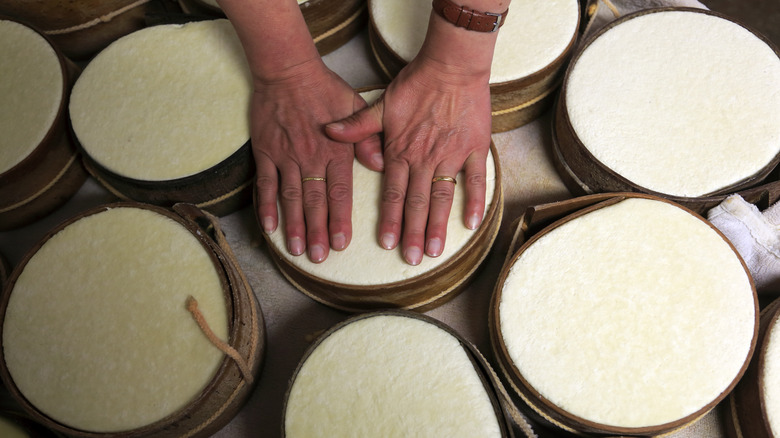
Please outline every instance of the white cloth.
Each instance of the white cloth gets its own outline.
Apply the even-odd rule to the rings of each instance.
[[[732,243],[744,260],[754,280],[758,293],[775,292],[780,290],[780,203],[776,203],[762,212],[754,205],[745,201],[740,195],[736,194],[728,197],[720,204],[708,211],[708,218]]]

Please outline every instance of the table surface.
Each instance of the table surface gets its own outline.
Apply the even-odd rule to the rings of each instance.
[[[215,436],[222,437],[279,436],[284,395],[295,368],[316,334],[347,318],[350,314],[329,308],[312,300],[293,287],[281,274],[273,263],[255,221],[252,209],[248,207],[219,219],[220,224],[259,301],[265,320],[267,339],[267,350],[261,376],[256,388],[240,413]],[[487,325],[488,303],[508,249],[511,223],[523,213],[528,206],[570,198],[570,194],[554,170],[550,156],[551,144],[550,112],[534,121],[513,131],[493,135],[503,173],[501,182],[505,195],[504,216],[498,238],[481,271],[465,290],[449,302],[425,313],[449,325],[478,348],[493,363]],[[0,232],[0,251],[12,265],[16,264],[45,233],[65,219],[94,206],[114,201],[113,196],[90,178],[70,201],[50,215],[26,227],[6,232]],[[356,88],[385,83],[372,62],[365,30],[336,51],[324,57],[326,64]],[[723,436],[721,430],[723,407],[719,406],[704,418],[672,436],[717,438]],[[554,433],[539,429],[540,435],[554,437]],[[724,3],[713,1],[704,3]]]

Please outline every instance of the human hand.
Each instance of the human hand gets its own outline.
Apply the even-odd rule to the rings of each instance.
[[[486,160],[490,145],[491,119],[489,72],[473,73],[421,53],[395,78],[378,101],[370,107],[346,119],[327,125],[326,133],[337,141],[357,143],[384,130],[384,152],[377,141],[361,143],[356,148],[356,156],[367,167],[384,172],[383,189],[379,230],[379,242],[385,249],[394,249],[401,241],[403,256],[410,265],[420,264],[424,253],[433,257],[439,256],[443,250],[455,186],[451,181],[432,182],[435,176],[454,177],[463,169],[466,177],[458,183],[466,184],[466,199],[463,224],[472,230],[479,226],[484,213],[486,184]]]
[[[365,101],[346,83],[316,58],[295,66],[273,80],[255,81],[255,89],[251,105],[251,129],[252,145],[257,171],[257,212],[263,230],[268,234],[278,227],[277,195],[285,220],[285,232],[288,251],[294,255],[300,255],[307,251],[311,261],[318,263],[326,259],[330,249],[344,250],[351,240],[352,170],[354,155],[353,142],[342,143],[328,138],[324,133],[323,125],[350,115],[366,106]],[[370,138],[366,141],[378,142],[378,137]]]

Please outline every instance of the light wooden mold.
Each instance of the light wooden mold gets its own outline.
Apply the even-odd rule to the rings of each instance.
[[[490,83],[493,129],[494,133],[512,130],[535,119],[551,106],[576,41],[580,15],[579,1],[574,0],[516,2],[511,5],[505,24],[499,31],[493,62]],[[418,2],[414,0],[369,0],[369,40],[374,59],[386,77],[392,79],[413,59],[422,45],[431,9],[430,2]]]
[[[780,414],[777,409],[778,403],[777,395],[780,382],[778,375],[777,353],[780,342],[778,338],[780,313],[780,300],[776,299],[761,312],[757,351],[744,377],[739,383],[728,399],[725,430],[730,438],[774,438],[780,435]]]
[[[233,28],[225,18],[187,23],[153,26],[134,32],[112,43],[90,62],[73,88],[69,110],[75,136],[84,153],[86,167],[98,181],[121,199],[168,206],[181,202],[191,203],[219,216],[227,214],[249,204],[254,168],[249,140],[249,104],[251,92],[251,76],[240,44]]]
[[[682,8],[664,8],[642,11],[628,15],[605,26],[586,43],[569,65],[554,112],[553,143],[555,166],[564,181],[574,195],[626,191],[646,193],[670,199],[701,213],[719,203],[731,193],[740,192],[751,198],[764,196],[775,198],[780,186],[773,171],[780,159],[780,53],[768,39],[728,17],[706,10]]]
[[[2,324],[2,351],[0,377],[14,399],[33,420],[65,436],[98,438],[210,436],[230,421],[248,398],[259,375],[265,350],[265,328],[260,306],[218,226],[216,218],[189,204],[177,204],[172,210],[141,203],[116,203],[87,210],[50,231],[23,259],[13,272],[0,302],[0,320]],[[48,275],[35,274],[43,269]]]
[[[0,105],[4,136],[0,143],[3,152],[0,156],[0,231],[24,226],[44,216],[63,204],[81,187],[87,177],[79,152],[71,138],[67,110],[70,89],[81,70],[57,49],[49,39],[34,29],[17,21],[0,17],[1,50],[4,60],[3,81],[0,85],[4,98]]]
[[[154,8],[152,0],[81,0],[77,2],[65,0],[10,0],[0,3],[0,13],[28,22],[40,29],[70,58],[79,60],[87,59],[121,36],[145,27],[145,14]]]
[[[502,406],[498,380],[476,348],[443,323],[415,312],[401,311],[385,311],[352,317],[336,325],[320,336],[304,355],[293,375],[284,402],[282,436],[289,438],[317,436],[381,436],[385,437],[428,436],[448,436],[513,437]]]
[[[557,430],[578,434],[658,436],[689,425],[707,413],[730,393],[745,372],[755,349],[758,326],[758,307],[755,287],[745,264],[722,233],[695,213],[667,200],[645,194],[619,193],[592,195],[530,209],[518,231],[520,237],[499,276],[490,307],[490,334],[498,365],[531,417]]]
[[[325,55],[339,48],[362,30],[366,26],[368,15],[365,0],[297,0],[318,51],[321,55]],[[185,10],[193,12],[224,16],[224,15],[216,0],[180,0]]]
[[[400,247],[390,251],[380,248],[376,235],[382,174],[368,170],[356,161],[353,167],[353,239],[345,251],[332,251],[323,263],[317,264],[310,262],[305,255],[295,257],[289,254],[286,248],[283,216],[276,231],[269,235],[264,233],[272,258],[284,276],[303,293],[316,300],[332,307],[348,311],[358,311],[383,308],[428,309],[442,304],[462,290],[474,276],[490,251],[499,229],[504,210],[500,166],[495,148],[491,146],[491,158],[488,162],[488,186],[493,190],[488,195],[483,223],[475,231],[467,230],[462,219],[462,204],[465,194],[461,173],[448,226],[448,236],[443,255],[435,258],[425,256],[419,266],[410,266],[402,258]]]

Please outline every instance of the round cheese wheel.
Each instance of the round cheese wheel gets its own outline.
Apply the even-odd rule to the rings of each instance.
[[[0,65],[0,96],[0,130],[3,134],[0,138],[0,174],[4,173],[20,163],[35,150],[49,133],[58,116],[65,97],[65,83],[60,58],[48,41],[34,30],[17,22],[8,20],[0,20],[0,58],[4,60]]]
[[[149,209],[124,206],[108,208],[73,221],[46,239],[36,251],[23,262],[17,276],[11,280],[2,320],[3,363],[13,384],[28,403],[52,421],[76,430],[100,433],[128,431],[154,424],[180,411],[202,395],[224,360],[224,354],[208,340],[185,306],[188,296],[194,296],[205,319],[218,339],[227,340],[229,320],[224,274],[206,245],[195,233],[170,217]]]
[[[504,437],[504,422],[499,416],[494,396],[471,353],[455,335],[438,324],[418,316],[399,313],[385,313],[358,317],[341,324],[327,333],[308,351],[295,373],[286,400],[283,425],[285,437],[366,437],[370,436],[393,437],[426,436],[471,437]]]
[[[599,205],[560,222],[537,234],[518,251],[499,281],[494,304],[496,346],[515,385],[539,411],[547,413],[560,426],[576,431],[602,433],[663,433],[699,418],[727,394],[745,370],[753,351],[756,334],[757,308],[755,290],[745,264],[725,238],[709,223],[677,205],[654,198],[636,196]]]
[[[70,104],[70,114],[75,134],[87,155],[103,167],[120,176],[145,181],[162,181],[178,179],[201,173],[223,162],[249,141],[249,102],[252,88],[250,72],[240,43],[231,24],[225,18],[177,25],[163,25],[146,28],[121,38],[99,53],[87,66],[73,88]]]
[[[504,25],[500,28],[496,44],[491,71],[490,84],[496,84],[521,79],[541,71],[554,62],[566,52],[577,32],[580,10],[577,0],[553,0],[549,1],[533,0],[512,3]],[[373,27],[389,48],[407,63],[414,58],[422,46],[427,30],[430,14],[432,7],[430,1],[410,0],[371,0],[368,5]]]
[[[735,22],[718,15],[697,10],[664,9],[629,16],[609,27],[589,43],[569,67],[562,98],[572,133],[594,160],[607,168],[595,174],[613,173],[645,191],[682,197],[698,197],[718,192],[770,171],[777,162],[780,151],[780,56],[764,39]],[[579,171],[572,166],[574,171],[598,192],[600,182],[587,170]]]

